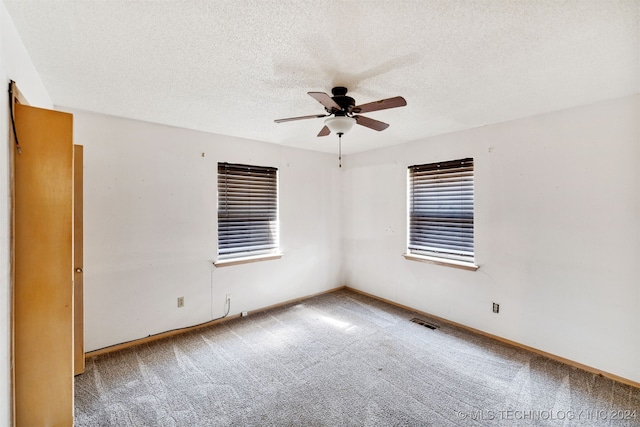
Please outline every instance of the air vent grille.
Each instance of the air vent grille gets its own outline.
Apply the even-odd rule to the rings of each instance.
[[[411,322],[421,325],[428,328],[432,330],[438,329],[439,327],[428,322],[424,320],[418,318],[414,318],[410,320],[412,321]]]

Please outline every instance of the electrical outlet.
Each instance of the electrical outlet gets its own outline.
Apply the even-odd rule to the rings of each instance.
[[[243,311],[241,314],[242,317],[246,317],[248,316],[248,312],[247,311]]]
[[[179,308],[184,307],[184,297],[178,297],[177,300],[177,307]]]
[[[230,302],[232,297],[232,294],[226,294],[226,300]]]
[[[493,313],[499,313],[499,304],[494,302],[493,305]]]

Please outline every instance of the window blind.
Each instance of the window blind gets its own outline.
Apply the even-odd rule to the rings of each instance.
[[[256,255],[274,252],[278,249],[278,201],[277,168],[225,163],[218,163],[218,259]]]
[[[474,254],[474,191],[473,158],[456,160],[408,167],[410,211],[408,252],[468,260],[473,260]]]

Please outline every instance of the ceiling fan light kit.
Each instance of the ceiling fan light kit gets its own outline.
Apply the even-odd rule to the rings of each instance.
[[[328,127],[330,131],[338,135],[347,133],[353,126],[356,122],[355,118],[344,116],[337,116],[328,118],[324,122],[326,127]]]

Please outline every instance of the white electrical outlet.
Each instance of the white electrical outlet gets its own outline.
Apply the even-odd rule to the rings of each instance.
[[[226,299],[227,301],[231,301],[232,295],[233,294],[226,294]]]
[[[242,317],[246,317],[248,316],[248,312],[247,311],[243,311],[241,314]]]
[[[177,300],[177,307],[179,308],[184,307],[184,297],[178,297]]]

